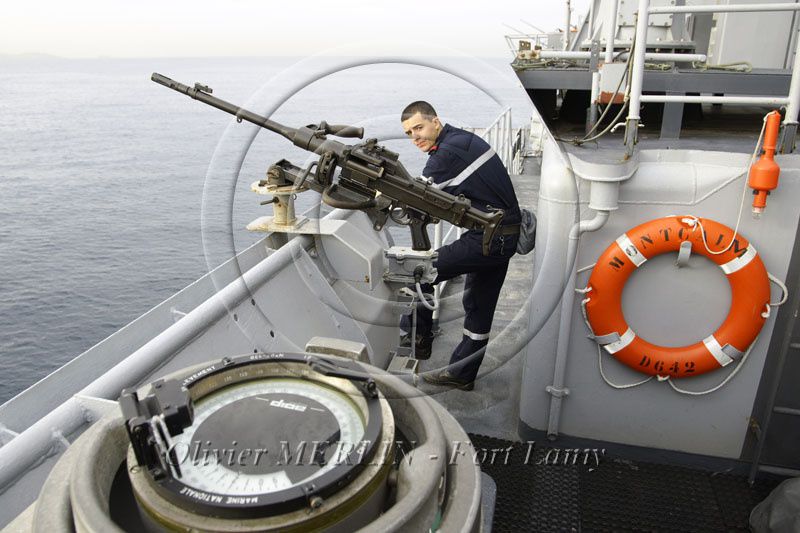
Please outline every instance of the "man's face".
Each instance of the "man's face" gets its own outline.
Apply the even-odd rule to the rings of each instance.
[[[402,126],[405,133],[420,150],[426,153],[435,145],[438,136],[442,129],[441,123],[438,117],[429,118],[424,116],[418,112],[410,118],[402,122]]]

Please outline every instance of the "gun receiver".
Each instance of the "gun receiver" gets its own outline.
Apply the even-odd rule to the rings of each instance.
[[[378,144],[375,138],[352,146],[328,138],[327,135],[362,138],[364,129],[343,125],[330,125],[324,122],[297,128],[288,127],[211,95],[211,89],[198,83],[191,87],[154,72],[151,80],[235,116],[238,122],[244,120],[281,135],[299,147],[319,155],[319,159],[306,169],[302,169],[283,159],[269,168],[268,181],[274,184],[292,184],[299,189],[302,184],[321,193],[324,202],[335,208],[363,210],[370,218],[375,230],[381,230],[389,218],[398,223],[410,227],[413,250],[429,250],[431,246],[426,225],[443,220],[464,228],[483,230],[483,253],[488,256],[490,243],[504,215],[503,211],[484,212],[471,206],[471,202],[462,196],[457,197],[442,191],[426,181],[412,177],[399,160],[399,155]],[[334,181],[336,168],[340,168],[338,180]]]

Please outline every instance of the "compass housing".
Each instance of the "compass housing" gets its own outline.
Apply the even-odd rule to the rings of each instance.
[[[123,418],[115,408],[79,436],[54,466],[37,500],[32,531],[195,531],[199,533],[292,532],[323,531],[327,533],[446,530],[451,531],[479,531],[482,513],[482,475],[467,433],[441,405],[395,375],[373,366],[330,355],[273,353],[253,354],[188,367],[132,392],[122,406]],[[199,491],[232,497],[222,505],[176,492],[169,478],[180,479],[186,488],[192,488],[193,474],[185,451],[174,455],[170,461],[154,460],[150,439],[164,436],[159,452],[186,440],[206,440],[217,446],[236,440],[241,447],[270,445],[256,440],[265,425],[276,426],[275,433],[307,434],[311,438],[331,435],[334,424],[342,429],[338,441],[366,439],[373,432],[369,420],[379,420],[370,406],[378,405],[380,416],[380,437],[357,452],[365,458],[357,465],[327,468],[336,446],[317,454],[293,455],[323,460],[292,473],[289,484],[265,488],[231,481],[239,465],[220,465],[218,475],[227,475],[227,485]],[[240,476],[272,476],[281,465],[252,470],[245,465]],[[311,406],[321,410],[311,424],[293,424],[295,414],[312,412]],[[131,432],[144,432],[133,441],[142,447],[141,464],[132,448]],[[263,489],[264,499],[245,500],[253,487]],[[277,407],[287,416],[271,418],[265,407]],[[302,498],[296,497],[302,487],[314,487]],[[146,420],[158,431],[147,433]],[[321,394],[315,400],[308,391]],[[179,477],[172,469],[182,469]]]
[[[278,520],[284,528],[295,524],[310,528],[309,517],[329,525],[332,514],[345,515],[372,499],[385,500],[386,479],[392,466],[395,442],[394,420],[389,405],[357,362],[339,361],[336,367],[312,365],[318,357],[306,354],[262,353],[226,359],[174,376],[187,389],[194,412],[194,422],[169,440],[168,475],[154,476],[151,469],[135,468],[128,471],[136,499],[152,520],[175,527],[209,527],[208,519]],[[137,463],[132,446],[128,453],[128,465]]]

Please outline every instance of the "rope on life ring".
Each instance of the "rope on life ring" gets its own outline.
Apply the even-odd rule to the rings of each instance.
[[[755,248],[742,236],[730,228],[716,221],[689,216],[670,216],[649,221],[624,233],[601,254],[583,291],[587,296],[582,302],[584,317],[595,341],[617,360],[637,371],[662,378],[681,378],[699,375],[728,365],[740,359],[756,338],[768,317],[770,290],[768,273]],[[622,310],[622,290],[631,274],[649,259],[664,253],[679,252],[683,243],[690,243],[692,252],[700,254],[717,264],[727,276],[731,288],[732,300],[730,311],[720,327],[713,334],[694,344],[681,347],[666,347],[653,344],[638,336],[626,323]],[[717,247],[719,251],[710,250],[710,246]],[[684,251],[690,246],[683,244]]]

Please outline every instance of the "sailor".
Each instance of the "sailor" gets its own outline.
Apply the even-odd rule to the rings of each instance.
[[[500,208],[505,212],[501,226],[493,239],[488,257],[482,254],[482,230],[468,230],[455,242],[438,248],[438,259],[433,263],[438,272],[434,285],[466,273],[463,301],[465,316],[462,339],[451,355],[449,366],[441,372],[423,375],[426,381],[440,385],[454,386],[464,390],[472,390],[489,338],[494,313],[510,259],[515,252],[520,220],[520,211],[511,180],[501,160],[485,141],[471,133],[441,122],[432,106],[425,101],[417,101],[408,105],[402,112],[401,119],[403,130],[417,147],[429,156],[422,176],[444,191],[457,196],[462,195],[471,201],[473,207],[486,212]],[[432,329],[432,311],[418,304],[415,349],[417,359],[430,358],[433,338]],[[411,319],[409,315],[403,317],[401,327],[406,333],[400,344],[410,346]],[[432,292],[431,285],[423,285],[423,292]]]

